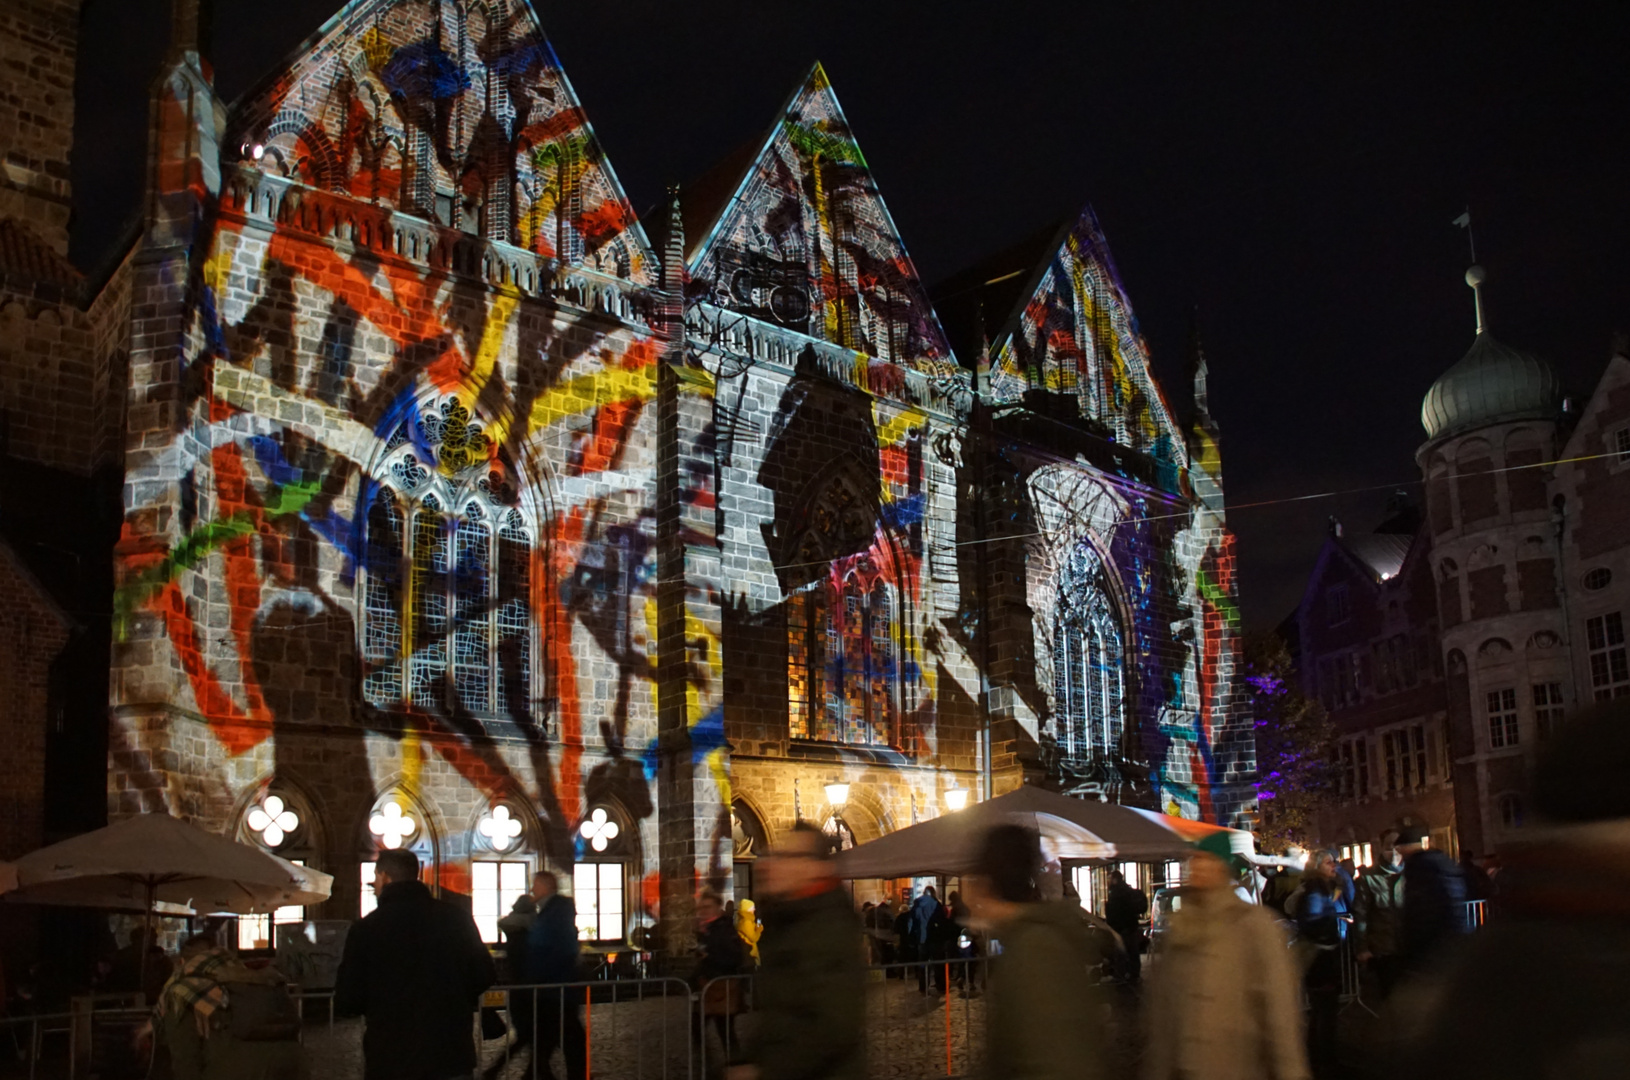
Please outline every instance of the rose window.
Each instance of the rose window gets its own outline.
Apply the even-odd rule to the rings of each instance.
[[[382,845],[388,849],[394,849],[399,847],[417,831],[417,824],[396,802],[389,802],[371,817],[369,824],[370,832],[379,837]]]
[[[490,814],[479,822],[478,830],[489,842],[493,850],[500,852],[507,851],[522,832],[522,822],[512,816],[507,806],[500,805],[493,807]]]
[[[269,848],[278,848],[298,828],[299,818],[292,810],[287,808],[279,796],[267,795],[261,804],[253,808],[248,815],[246,823],[250,831],[258,836],[262,843]]]
[[[620,834],[620,826],[610,818],[604,808],[596,808],[587,820],[580,825],[579,833],[596,852],[604,852],[610,842]]]

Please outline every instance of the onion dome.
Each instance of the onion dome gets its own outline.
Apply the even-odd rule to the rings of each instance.
[[[1521,419],[1553,419],[1559,412],[1562,396],[1559,380],[1550,365],[1533,354],[1500,343],[1484,327],[1480,291],[1477,296],[1478,334],[1470,350],[1431,386],[1422,404],[1421,421],[1431,440],[1495,423]],[[1467,282],[1477,291],[1484,278],[1481,267],[1473,266],[1467,273]]]

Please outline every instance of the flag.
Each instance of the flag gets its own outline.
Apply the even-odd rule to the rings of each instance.
[[[1470,222],[1469,210],[1463,213],[1453,220],[1452,224],[1462,228],[1469,228]]]

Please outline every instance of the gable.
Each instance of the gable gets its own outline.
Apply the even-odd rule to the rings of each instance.
[[[989,395],[997,402],[1018,402],[1032,389],[1075,400],[1078,416],[1103,427],[1106,436],[1140,450],[1183,461],[1184,443],[1150,370],[1146,347],[1095,214],[1090,207],[1060,231],[1046,263],[1033,273],[1033,282],[993,339]]]
[[[1618,449],[1614,436],[1617,430],[1630,423],[1630,358],[1621,352],[1615,352],[1588,400],[1580,411],[1577,422],[1559,456],[1564,463],[1597,454],[1614,453]]]
[[[818,63],[792,98],[728,200],[710,218],[708,229],[697,237],[689,259],[692,297],[888,362],[935,373],[952,373],[956,367],[946,338],[824,72]]]
[[[239,143],[264,146],[259,165],[307,184],[436,221],[443,225],[641,283],[655,279],[655,262],[642,230],[527,0],[354,0],[306,43],[292,63],[244,101],[231,122]]]

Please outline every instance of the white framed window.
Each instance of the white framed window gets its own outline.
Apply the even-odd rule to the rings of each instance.
[[[1547,682],[1532,684],[1533,699],[1537,734],[1540,739],[1546,739],[1560,726],[1563,716],[1563,694],[1561,682]]]
[[[377,897],[373,886],[375,877],[376,862],[366,861],[359,864],[360,897],[359,902],[359,917],[365,917],[373,912],[377,907]]]
[[[529,881],[529,866],[525,860],[477,860],[472,863],[472,913],[483,940],[490,944],[500,943],[501,937],[498,923],[510,910],[516,899],[527,892]]]
[[[1519,740],[1519,729],[1515,689],[1506,688],[1487,692],[1487,718],[1490,746],[1497,749],[1517,745]]]
[[[1083,541],[1071,552],[1058,580],[1054,638],[1054,703],[1053,736],[1060,755],[1069,765],[1084,766],[1095,760],[1120,758],[1124,723],[1124,683],[1122,639],[1119,616],[1111,597],[1107,570],[1095,549]]]
[[[276,948],[276,927],[280,925],[303,924],[306,918],[305,907],[297,905],[278,907],[271,913],[244,915],[238,917],[237,948],[241,951]],[[302,859],[288,859],[291,863],[302,866],[306,865]]]
[[[375,708],[448,710],[533,723],[531,683],[534,643],[530,580],[533,535],[516,503],[514,486],[495,446],[455,395],[401,423],[388,441],[386,457],[366,490],[362,580],[364,699]]]
[[[1627,659],[1622,613],[1614,612],[1587,619],[1586,626],[1593,693],[1596,701],[1630,695],[1630,663]]]
[[[579,940],[590,942],[622,941],[625,930],[625,876],[623,862],[581,862],[574,865],[573,882]]]

